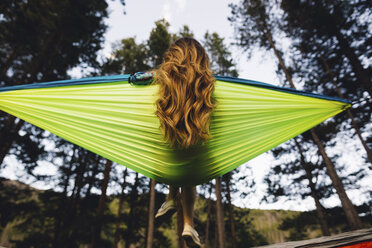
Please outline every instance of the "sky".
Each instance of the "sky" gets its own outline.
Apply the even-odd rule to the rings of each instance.
[[[205,0],[201,1],[191,0],[163,0],[151,1],[139,0],[133,1],[126,1],[126,5],[124,8],[118,1],[110,2],[110,17],[108,20],[109,29],[106,35],[106,40],[104,53],[107,57],[111,50],[111,44],[124,38],[135,37],[137,42],[142,42],[148,39],[150,32],[155,26],[155,21],[165,18],[170,24],[169,32],[178,32],[184,25],[188,25],[191,31],[195,34],[195,38],[201,40],[206,32],[217,32],[220,36],[225,38],[226,44],[231,44],[234,40],[234,30],[227,19],[230,13],[229,3],[239,2],[237,1],[221,1]],[[240,77],[275,84],[278,80],[275,73],[276,65],[269,53],[257,52],[249,62],[245,57],[247,56],[236,49],[232,49],[233,57],[237,63]],[[126,15],[122,15],[125,8]]]
[[[144,42],[149,36],[150,32],[155,26],[155,21],[165,18],[170,24],[170,32],[178,32],[183,25],[188,25],[191,31],[195,34],[195,38],[201,40],[206,32],[216,32],[225,39],[227,45],[234,43],[234,30],[227,18],[230,14],[229,3],[239,3],[235,0],[224,1],[204,0],[158,0],[154,1],[136,0],[127,0],[124,8],[118,0],[114,1],[109,0],[110,15],[106,22],[109,27],[105,37],[105,44],[100,56],[110,56],[113,44],[124,38],[135,37],[137,42]],[[246,174],[254,177],[256,182],[255,193],[244,199],[239,198],[240,192],[244,191],[245,186],[242,182],[236,186],[240,191],[233,196],[233,203],[242,207],[266,209],[286,209],[303,211],[312,210],[315,206],[312,199],[287,201],[283,200],[270,204],[260,201],[265,192],[265,186],[262,182],[263,178],[273,164],[277,163],[268,152],[240,166],[241,172],[238,176]],[[271,53],[257,49],[250,58],[237,47],[231,46],[232,56],[237,64],[239,77],[272,84],[279,85],[279,80],[275,72],[276,68],[275,57]],[[357,141],[349,139],[329,153],[336,152],[343,155],[340,158],[340,164],[352,165],[364,164],[359,156],[351,155],[344,151],[356,150],[354,145],[358,146]],[[6,163],[10,165],[2,170],[0,176],[5,176],[12,179],[18,179],[22,170],[13,157],[6,157]],[[353,202],[359,204],[366,200],[366,195],[361,195],[360,191],[353,190],[347,192]],[[340,205],[339,199],[335,196],[322,203],[329,207]],[[42,164],[39,169],[40,172],[56,173],[56,170],[46,164]],[[78,68],[70,72],[74,78],[83,76]],[[345,169],[344,175],[353,171],[353,165]],[[32,185],[39,188],[46,188],[41,184]],[[371,187],[366,187],[364,191],[372,190]],[[369,185],[368,179],[364,184]],[[123,14],[124,9],[126,14]]]

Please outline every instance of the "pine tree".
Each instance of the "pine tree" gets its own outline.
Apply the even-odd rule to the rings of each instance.
[[[152,29],[148,40],[147,43],[149,51],[148,56],[149,54],[150,62],[151,66],[154,68],[162,63],[163,55],[165,52],[170,46],[172,42],[172,37],[171,33],[169,33],[168,29],[170,24],[164,19],[158,21],[156,21],[155,24],[156,27]]]
[[[372,38],[367,26],[371,24],[358,18],[362,15],[371,16],[369,10],[372,6],[369,1],[329,1],[325,0],[319,1],[310,1],[302,2],[287,0],[282,0],[281,7],[285,12],[285,16],[288,26],[291,26],[293,32],[301,33],[300,37],[304,40],[311,37],[323,42],[336,41],[338,52],[343,54],[347,59],[357,79],[358,87],[363,87],[372,97],[372,90],[371,79],[372,67],[369,65],[365,68],[359,58],[364,54],[368,55],[370,52],[368,46],[365,42]]]
[[[127,182],[128,171],[127,167],[124,171],[123,176],[123,181],[121,185],[121,193],[119,196],[119,204],[118,209],[116,222],[115,226],[114,241],[113,248],[118,248],[118,244],[120,240],[120,228],[123,206],[125,190]]]
[[[368,50],[366,46],[370,37],[365,26],[361,24],[360,15],[363,15],[365,9],[361,8],[367,2],[359,1],[346,3],[337,1],[320,3],[323,10],[317,11],[313,9],[309,10],[307,4],[300,4],[289,1],[283,1],[281,6],[285,14],[284,16],[286,21],[283,30],[287,33],[295,40],[293,47],[299,50],[297,57],[301,62],[299,65],[302,76],[309,79],[305,82],[308,90],[316,89],[328,95],[332,95],[352,101],[359,101],[364,98],[365,88],[361,83],[360,79],[354,72],[357,66],[353,66],[338,42],[334,38],[334,32],[326,32],[322,29],[333,29],[336,21],[339,29],[346,33],[344,38],[347,40],[359,41],[358,45],[353,45],[352,49],[362,57],[368,54]],[[366,152],[368,160],[372,163],[372,152],[364,138],[362,133],[365,126],[369,121],[372,110],[372,105],[369,101],[360,103],[358,108],[348,109],[345,114],[335,117],[336,121],[340,123],[345,120],[346,114],[350,119],[351,124],[363,147]],[[338,19],[334,21],[324,21],[325,25],[319,27],[318,19],[324,20],[328,18]],[[333,17],[326,13],[327,9],[330,11],[335,8],[339,10],[333,14]],[[345,20],[347,13],[355,13],[349,17]],[[371,68],[362,69],[367,72],[372,70]]]
[[[100,74],[106,75],[115,74],[129,74],[150,69],[149,62],[148,53],[148,49],[145,44],[137,44],[134,38],[127,38],[122,40],[113,47],[113,51],[110,57],[105,60],[101,66],[101,70]]]
[[[215,180],[216,200],[216,214],[217,218],[216,222],[217,228],[217,233],[216,233],[218,240],[218,246],[219,248],[223,248],[226,246],[226,242],[224,226],[224,217],[222,201],[222,193],[221,178],[216,178]]]
[[[1,70],[0,75],[0,85],[11,85],[66,79],[68,70],[83,63],[96,68],[98,64],[96,59],[97,53],[102,47],[103,35],[106,30],[104,20],[107,16],[107,3],[103,0],[86,1],[82,0],[72,2],[68,1],[57,1],[43,0],[41,1],[1,1],[0,6],[0,28],[1,32],[0,39],[0,52],[1,56],[0,63]],[[13,116],[1,114],[0,119],[0,141],[2,145],[0,149],[0,164],[2,164],[4,157],[8,154],[11,147],[22,147],[22,145],[13,143],[19,140],[19,130],[23,127],[24,121],[18,119]],[[26,130],[26,135],[31,134],[33,127]],[[39,134],[44,132],[38,129]]]
[[[207,31],[204,36],[204,46],[207,51],[208,52],[211,64],[211,68],[214,74],[220,75],[237,77],[238,75],[235,62],[233,61],[231,53],[228,49],[224,42],[224,38],[221,37],[216,33],[209,34]]]
[[[148,222],[147,233],[146,248],[152,248],[154,231],[154,226],[155,206],[155,187],[156,183],[155,180],[151,179],[150,180],[150,192],[148,214]]]
[[[272,50],[277,58],[281,69],[283,72],[291,88],[296,88],[293,81],[291,73],[288,69],[283,58],[283,53],[278,49],[273,37],[273,33],[275,32],[275,24],[268,12],[269,5],[268,1],[262,0],[253,0],[251,1],[243,0],[240,5],[230,5],[232,9],[232,17],[228,19],[235,25],[237,32],[239,46],[246,50],[250,50],[253,46],[257,45],[267,50]],[[347,195],[333,163],[326,152],[323,144],[314,129],[310,130],[313,141],[317,145],[319,152],[322,156],[329,175],[340,199],[349,223],[351,229],[357,229],[362,228],[362,224],[354,206]]]

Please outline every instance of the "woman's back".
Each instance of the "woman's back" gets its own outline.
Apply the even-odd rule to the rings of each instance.
[[[215,101],[212,96],[214,89],[214,84],[215,80],[210,69],[209,59],[203,47],[195,39],[189,38],[181,38],[173,43],[169,50],[165,53],[163,62],[160,66],[155,75],[155,83],[159,83],[159,97],[156,103],[157,109],[156,114],[160,120],[162,133],[165,141],[175,148],[185,148],[205,142],[210,138],[209,125],[211,114],[215,106]]]

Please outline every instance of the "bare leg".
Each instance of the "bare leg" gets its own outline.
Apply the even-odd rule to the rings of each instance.
[[[155,218],[159,218],[161,217],[163,219],[170,217],[176,212],[177,208],[177,198],[179,194],[179,187],[169,186],[169,192],[166,198],[166,200],[161,206],[157,212],[155,216]]]
[[[184,224],[187,224],[191,226],[192,227],[194,227],[193,218],[194,210],[194,206],[196,195],[196,188],[194,187],[181,187],[181,201],[183,209]]]
[[[184,224],[184,228],[182,234],[182,236],[186,242],[187,246],[190,247],[201,247],[199,236],[197,232],[194,228],[193,216],[194,212],[194,206],[196,195],[196,188],[194,187],[181,187],[181,198],[183,214]]]
[[[170,184],[169,188],[169,192],[167,198],[167,200],[175,200],[177,199],[177,195],[179,192],[179,188],[174,186],[171,186]]]

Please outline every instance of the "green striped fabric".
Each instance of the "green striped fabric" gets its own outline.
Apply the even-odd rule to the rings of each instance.
[[[211,121],[212,138],[207,144],[185,150],[173,150],[162,140],[159,121],[155,114],[155,102],[157,98],[158,85],[141,86],[129,84],[127,80],[110,82],[108,77],[108,82],[101,81],[92,83],[76,84],[68,83],[50,86],[41,84],[25,89],[0,91],[0,109],[59,136],[60,137],[153,179],[171,185],[193,185],[200,184],[227,173],[257,156],[298,135],[349,107],[349,103],[311,94],[299,93],[267,87],[257,84],[229,82],[234,80],[222,77],[217,80],[214,94],[218,102]]]

